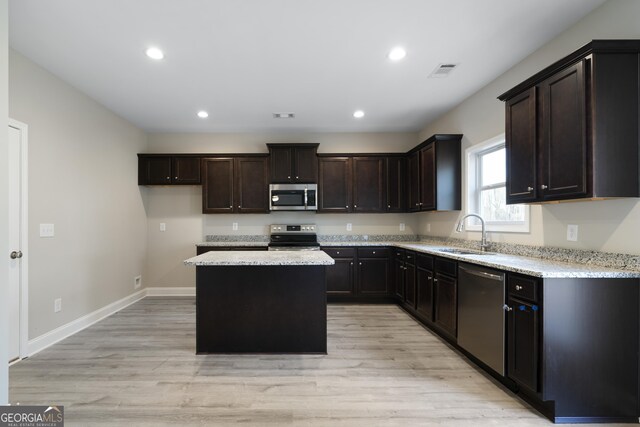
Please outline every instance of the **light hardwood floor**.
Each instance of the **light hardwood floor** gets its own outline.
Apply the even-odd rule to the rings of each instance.
[[[67,425],[227,425],[231,424],[324,426],[431,425],[462,426],[550,426],[549,422],[477,369],[397,307],[389,305],[330,305],[328,309],[328,355],[223,355],[195,356],[195,307],[193,298],[146,298],[136,304],[10,368],[10,399],[13,404],[64,404]]]

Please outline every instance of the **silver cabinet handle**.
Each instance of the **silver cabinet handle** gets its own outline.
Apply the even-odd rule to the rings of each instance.
[[[17,259],[22,258],[23,254],[21,251],[12,251],[10,255],[10,258],[13,259]]]
[[[513,309],[511,307],[506,304],[503,305],[503,310],[504,310],[508,312],[512,311]]]
[[[360,265],[362,265],[361,261],[359,264]]]
[[[238,208],[241,208],[241,205],[238,205]]]
[[[346,208],[349,208],[348,204],[347,206],[346,204]]]
[[[433,279],[434,283],[437,282],[439,281],[437,280],[439,279],[435,278]]]
[[[391,208],[391,205],[388,205],[388,208]]]
[[[422,206],[423,204],[424,203],[420,202],[419,205]]]
[[[428,276],[427,279],[428,280],[432,280],[432,276]]]
[[[341,253],[338,251],[335,253],[339,255]]]
[[[530,187],[527,187],[528,192],[532,192],[534,189],[535,188],[528,186]]]
[[[353,266],[353,262],[351,262],[350,265]]]
[[[232,205],[230,205],[229,208],[232,208]]]
[[[371,252],[374,254],[376,254],[376,251]]]
[[[299,177],[297,176],[294,178],[299,179]]]
[[[544,190],[548,188],[546,184],[545,186],[544,184],[539,187],[543,190]]]
[[[287,179],[290,179],[291,177],[292,176],[288,176]]]
[[[174,179],[177,180],[178,178],[179,177],[175,176]]]
[[[170,180],[170,176],[167,176],[166,179],[169,180]]]
[[[357,205],[354,204],[354,208],[357,208]]]
[[[520,285],[515,285],[515,290],[519,291],[523,289],[524,288]]]

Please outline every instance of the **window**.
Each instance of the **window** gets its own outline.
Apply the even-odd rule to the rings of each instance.
[[[472,147],[467,150],[467,180],[468,188],[467,213],[477,213],[482,216],[489,231],[514,232],[529,232],[529,207],[525,205],[506,205],[506,155],[504,134],[485,142]],[[470,218],[467,223],[467,230],[480,230],[480,222]]]

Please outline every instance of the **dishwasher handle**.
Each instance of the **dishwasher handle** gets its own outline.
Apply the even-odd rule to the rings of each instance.
[[[500,274],[493,274],[478,270],[471,270],[467,268],[460,266],[459,265],[459,269],[469,274],[489,279],[493,280],[502,281],[504,280],[504,275]]]

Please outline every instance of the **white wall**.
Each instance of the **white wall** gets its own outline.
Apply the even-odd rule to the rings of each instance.
[[[547,44],[439,119],[426,126],[420,134],[419,141],[434,133],[464,133],[463,150],[469,146],[483,142],[504,132],[504,104],[495,97],[554,62],[594,39],[627,38],[640,38],[640,0],[610,0],[564,33]],[[531,207],[531,233],[525,234],[490,233],[490,240],[535,245],[541,245],[640,254],[640,247],[636,242],[640,225],[640,201],[636,199],[607,201],[567,203]],[[479,240],[479,233],[454,233],[455,223],[461,214],[451,213],[420,213],[420,232],[427,235],[427,224],[431,224],[432,235],[462,237]],[[567,224],[577,224],[579,228],[579,242],[566,241],[566,228]]]
[[[7,201],[8,197],[8,130],[8,20],[8,0],[0,0],[0,128],[5,130],[0,133],[0,184],[0,240],[0,254],[5,254],[0,263],[0,406],[8,403],[8,318],[8,287],[9,267],[7,255],[10,251],[8,244],[8,234],[9,226]]]
[[[211,215],[202,215],[202,192],[199,186],[183,187],[149,187],[146,208],[148,219],[148,262],[146,272],[148,286],[195,286],[195,268],[182,265],[181,261],[195,254],[195,244],[204,240],[204,236],[212,234],[233,234],[268,235],[268,225],[273,223],[310,222],[318,224],[320,234],[416,234],[418,217],[410,214],[324,214],[283,212],[266,214],[228,215],[221,214]],[[416,145],[417,134],[413,133],[337,133],[315,134],[286,134],[272,135],[248,134],[152,134],[149,139],[148,152],[160,153],[165,152],[267,153],[266,143],[277,142],[320,143],[319,152],[345,153],[350,152],[405,152]],[[167,232],[159,232],[159,225],[162,221],[167,224]],[[232,222],[238,222],[239,231],[232,231]],[[407,224],[404,232],[399,231],[400,222]],[[351,232],[346,231],[346,223],[354,224]]]
[[[29,126],[29,279],[29,338],[32,339],[133,293],[134,276],[142,274],[146,263],[146,216],[143,202],[144,190],[137,188],[137,164],[136,153],[145,150],[147,141],[146,134],[15,51],[9,51],[9,115]],[[39,223],[54,223],[55,238],[39,238]],[[55,298],[62,298],[62,311],[55,314],[53,309]]]

